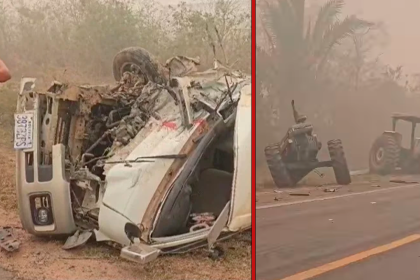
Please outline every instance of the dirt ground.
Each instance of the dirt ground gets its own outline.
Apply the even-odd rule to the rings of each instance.
[[[15,84],[0,87],[0,168],[2,176],[0,182],[0,226],[12,226],[16,235],[21,243],[19,251],[12,253],[0,252],[0,267],[10,271],[20,279],[36,280],[53,279],[67,280],[86,279],[101,279],[105,280],[132,279],[222,279],[251,279],[251,236],[249,231],[219,245],[224,249],[225,254],[222,259],[215,261],[208,258],[205,250],[199,250],[188,254],[175,256],[164,256],[149,264],[142,266],[119,258],[119,251],[110,247],[91,243],[83,247],[70,251],[61,250],[64,240],[51,240],[36,238],[26,233],[22,228],[19,220],[14,187],[15,181],[15,155],[12,148],[13,120],[17,89]]]

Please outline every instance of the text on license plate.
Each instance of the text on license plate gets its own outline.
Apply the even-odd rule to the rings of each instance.
[[[33,144],[33,114],[28,113],[24,113],[22,114],[15,114],[15,118],[14,141],[14,148],[17,149],[28,149],[32,148]]]

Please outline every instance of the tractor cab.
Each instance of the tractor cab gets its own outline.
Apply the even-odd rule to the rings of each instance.
[[[420,138],[415,136],[416,127],[419,122],[420,124],[420,116],[411,115],[398,113],[394,113],[392,116],[392,132],[396,132],[397,123],[400,120],[412,123],[411,124],[411,131],[410,146],[410,150],[414,150],[420,140]]]
[[[416,160],[420,158],[420,137],[416,137],[416,128],[418,123],[419,125],[420,121],[420,116],[419,116],[397,113],[392,114],[393,131],[396,131],[397,122],[400,120],[408,122],[412,123],[411,124],[410,146],[409,150],[406,148],[402,148],[402,152],[406,157],[410,157]],[[419,168],[415,173],[420,172]],[[416,164],[419,165],[419,163]]]
[[[397,168],[406,173],[420,173],[420,138],[415,135],[417,124],[420,124],[420,116],[411,115],[407,114],[395,113],[391,116],[392,120],[392,131],[384,131],[382,135],[376,139],[372,146],[369,157],[369,162],[370,172],[385,175],[394,172]],[[400,121],[405,121],[411,123],[410,143],[410,147],[402,147],[402,134],[397,131],[397,123]]]

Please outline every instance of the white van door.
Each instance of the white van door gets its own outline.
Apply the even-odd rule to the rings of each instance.
[[[232,188],[231,209],[228,224],[228,229],[232,231],[240,230],[251,226],[251,193],[252,189],[251,180],[251,167],[252,163],[251,152],[252,120],[252,109],[251,84],[250,84],[243,87],[241,91],[241,98],[238,105],[234,135],[234,144],[235,168]]]

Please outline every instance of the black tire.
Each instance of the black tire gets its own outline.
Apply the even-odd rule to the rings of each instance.
[[[123,50],[116,54],[113,61],[113,74],[116,81],[120,81],[122,77],[124,72],[130,71],[132,65],[136,66],[138,69],[147,79],[149,81],[160,84],[165,84],[167,81],[165,69],[148,51],[142,48],[138,47],[130,47]]]
[[[292,179],[281,157],[279,143],[271,146],[267,146],[265,149],[265,153],[267,164],[274,182],[276,186],[280,188],[283,187],[291,187],[295,185],[295,183]]]
[[[386,175],[394,172],[398,164],[400,155],[400,151],[401,149],[396,138],[391,135],[384,134],[377,138],[373,144],[370,151],[369,156],[369,164],[370,172],[382,175]]]
[[[332,168],[333,168],[337,183],[341,185],[347,185],[351,183],[351,178],[349,170],[345,156],[343,146],[341,140],[337,139],[335,140],[331,140],[327,142],[328,149],[332,163]]]

